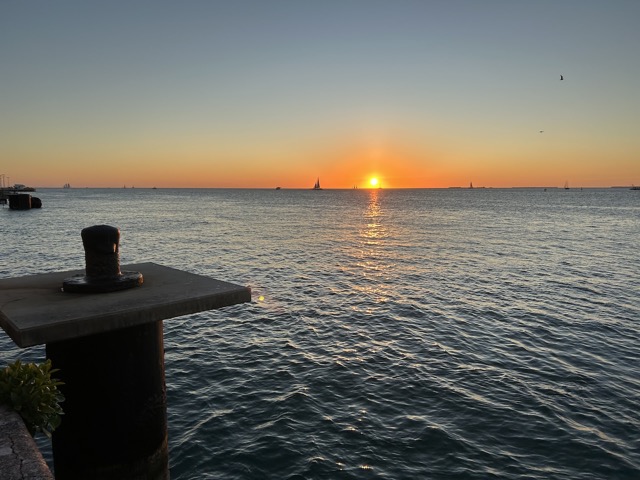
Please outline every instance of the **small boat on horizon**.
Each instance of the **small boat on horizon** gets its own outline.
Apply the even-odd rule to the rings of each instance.
[[[318,178],[314,185],[312,189],[315,190],[322,190],[322,187],[321,189],[319,178]]]

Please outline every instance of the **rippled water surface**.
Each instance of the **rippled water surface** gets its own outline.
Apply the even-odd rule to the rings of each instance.
[[[84,267],[80,229],[103,222],[121,228],[121,263],[150,261],[252,287],[252,303],[165,321],[171,479],[446,479],[640,479],[640,192],[623,189],[521,190],[215,190],[74,189],[37,191],[44,208],[21,212],[0,209],[2,278]],[[7,362],[17,358],[42,359],[43,348],[20,350],[0,331],[0,360]]]

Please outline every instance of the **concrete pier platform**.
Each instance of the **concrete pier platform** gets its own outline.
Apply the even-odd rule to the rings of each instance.
[[[65,383],[59,388],[66,399],[62,406],[64,411],[61,426],[53,432],[53,459],[57,479],[91,480],[168,480],[168,461],[163,333],[163,320],[251,301],[251,292],[249,288],[151,263],[124,265],[123,271],[141,272],[144,281],[134,288],[100,293],[76,293],[63,291],[64,281],[73,276],[84,276],[85,270],[50,273],[0,280],[0,325],[20,348],[46,343],[46,354],[58,371],[55,376]]]
[[[123,265],[122,270],[143,272],[144,282],[141,287],[119,292],[91,294],[62,292],[62,283],[66,278],[84,275],[84,270],[68,271],[5,279],[0,279],[0,325],[19,347],[58,342],[135,326],[175,317],[251,301],[250,288],[240,286],[153,263]]]

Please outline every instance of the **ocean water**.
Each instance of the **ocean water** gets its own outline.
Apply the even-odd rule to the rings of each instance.
[[[0,278],[85,267],[80,229],[99,223],[121,228],[121,264],[150,261],[252,287],[252,303],[168,320],[164,322],[171,479],[640,479],[640,192],[620,189],[305,190],[45,189],[34,194],[43,200],[43,209],[19,212],[0,209]],[[0,364],[16,359],[43,360],[42,347],[20,350],[0,331]]]

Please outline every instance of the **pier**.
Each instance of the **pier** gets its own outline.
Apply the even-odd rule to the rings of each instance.
[[[9,181],[9,177],[4,174],[0,174],[0,205],[3,206],[9,204],[10,209],[15,210],[27,210],[33,208],[41,208],[42,204],[41,200],[39,198],[30,196],[30,192],[35,192],[35,188],[20,184],[10,185]]]
[[[52,440],[55,475],[57,479],[168,479],[168,460],[163,331],[163,320],[251,301],[251,292],[248,288],[152,263],[124,265],[120,271],[118,246],[119,232],[115,227],[101,225],[82,230],[87,269],[27,276],[0,280],[0,325],[20,348],[45,343],[47,356],[59,371],[55,376],[65,383],[60,389],[64,396],[62,425],[54,431]]]
[[[13,188],[0,188],[0,205],[4,206],[8,204],[10,209],[15,210],[28,210],[32,208],[42,208],[42,203],[39,197],[34,197],[28,193],[21,193],[20,191]]]

